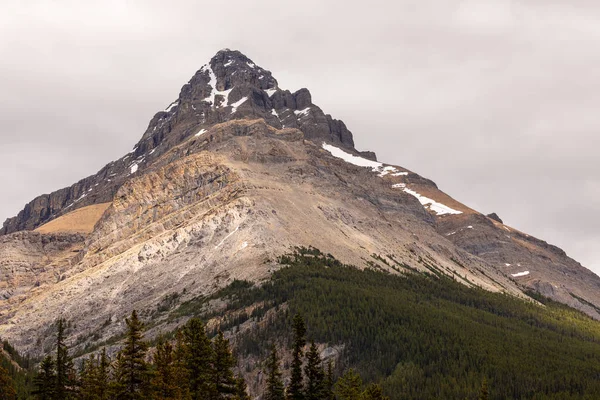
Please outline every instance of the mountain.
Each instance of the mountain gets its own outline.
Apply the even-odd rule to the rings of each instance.
[[[380,163],[373,152],[361,152],[354,148],[353,136],[344,123],[326,114],[314,103],[307,88],[294,93],[281,89],[272,75],[238,51],[222,50],[195,74],[166,109],[155,114],[133,151],[70,187],[33,199],[17,216],[6,221],[0,233],[0,336],[10,341],[19,351],[34,354],[43,353],[53,321],[60,316],[77,323],[73,331],[73,347],[81,351],[101,342],[109,342],[123,332],[123,319],[135,308],[153,319],[154,333],[174,328],[178,323],[155,311],[185,304],[211,294],[237,280],[262,282],[282,267],[278,258],[296,246],[315,247],[343,262],[363,268],[375,268],[394,274],[418,272],[449,277],[463,284],[535,302],[533,292],[568,305],[600,320],[600,278],[567,256],[564,251],[504,224],[497,215],[486,216],[445,194],[432,181],[402,167]]]

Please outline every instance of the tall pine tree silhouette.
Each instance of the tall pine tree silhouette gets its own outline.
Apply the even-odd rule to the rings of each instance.
[[[120,400],[134,400],[146,398],[148,390],[148,366],[145,360],[148,345],[143,339],[143,324],[139,319],[136,311],[134,309],[130,318],[126,319],[127,329],[125,344],[119,353],[117,360],[116,371],[117,378],[116,397]]]
[[[298,314],[296,314],[293,320],[293,357],[291,367],[291,376],[290,383],[288,387],[287,396],[288,400],[303,400],[304,398],[302,367],[303,349],[306,343],[305,335],[306,333],[306,329],[303,318]]]
[[[275,345],[272,345],[272,347],[269,358],[267,360],[265,367],[265,373],[267,377],[264,398],[266,400],[285,400],[284,388],[282,379],[282,375],[280,371],[280,362]]]

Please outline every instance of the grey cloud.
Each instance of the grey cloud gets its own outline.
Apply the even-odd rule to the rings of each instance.
[[[221,47],[237,48],[271,71],[285,89],[309,88],[317,105],[348,124],[359,148],[375,150],[382,161],[407,167],[436,181],[441,188],[459,200],[485,213],[495,211],[510,225],[560,246],[584,265],[600,273],[600,167],[596,153],[599,146],[600,57],[600,5],[587,0],[525,0],[373,1],[307,0],[303,2],[259,1],[200,2],[130,1],[85,2],[40,0],[28,3],[7,0],[0,17],[0,187],[6,188],[0,198],[0,217],[12,216],[33,196],[69,185],[129,151],[144,131],[151,116],[175,98],[181,86]]]

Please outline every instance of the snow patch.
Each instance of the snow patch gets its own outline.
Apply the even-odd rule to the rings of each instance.
[[[392,185],[392,188],[405,188],[406,186],[407,185],[403,183],[400,183]]]
[[[255,68],[255,64],[254,64],[250,62],[245,63],[251,68]]]
[[[531,273],[528,271],[522,271],[524,272],[520,272],[515,274],[510,274],[514,277],[520,277],[529,275]]]
[[[391,176],[407,176],[408,174],[408,172],[399,172],[395,173],[392,173]]]
[[[243,242],[241,246],[240,245],[240,250],[242,250],[246,248],[247,246],[248,248],[248,242]]]
[[[467,229],[473,229],[473,226],[467,226]]]
[[[358,166],[371,168],[373,172],[379,173],[379,176],[382,177],[391,173],[400,173],[401,175],[409,173],[399,172],[395,167],[389,166],[384,166],[382,163],[374,161],[361,157],[353,155],[342,150],[334,146],[324,143],[322,145],[323,148],[335,157],[340,158],[349,163]],[[294,112],[298,115],[298,110]]]
[[[446,234],[446,236],[450,236],[455,234],[458,232],[455,231],[453,232],[449,232],[451,233]]]
[[[298,116],[307,116],[310,111],[310,107],[308,107],[302,110],[295,110],[294,113]]]
[[[232,104],[231,103],[232,108],[231,112],[232,114],[236,112],[238,107],[246,101],[248,100],[248,97],[243,97],[243,98],[236,102]]]
[[[227,67],[233,64],[234,64],[235,61],[233,60],[229,60],[225,65],[224,63],[224,67]]]
[[[404,188],[403,191],[417,198],[419,201],[425,208],[435,212],[438,215],[454,214],[454,215],[458,214],[462,214],[462,212],[453,209],[445,205],[427,197],[423,196],[416,192],[407,188]]]
[[[196,132],[195,137],[198,137],[202,135],[208,131],[206,129],[202,129],[197,133]]]
[[[134,163],[130,168],[130,174],[134,174],[135,173],[138,171],[138,164]]]
[[[270,89],[266,89],[265,91],[269,97],[273,96],[273,95],[277,90],[276,88],[272,88]]]

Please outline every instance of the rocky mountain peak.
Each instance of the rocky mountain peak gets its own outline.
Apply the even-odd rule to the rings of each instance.
[[[292,92],[282,89],[272,74],[239,51],[223,49],[202,66],[182,88],[176,100],[154,115],[142,137],[131,152],[119,159],[106,165],[101,171],[69,187],[47,195],[40,196],[32,201],[15,217],[8,219],[0,230],[1,235],[23,230],[31,230],[68,212],[90,205],[109,202],[122,184],[133,175],[142,173],[160,157],[176,146],[210,129],[214,125],[234,120],[262,119],[269,125],[277,129],[291,128],[301,130],[305,138],[319,143],[327,142],[372,160],[377,160],[373,152],[358,152],[354,147],[353,136],[342,121],[334,119],[313,103],[311,93],[305,88]]]

